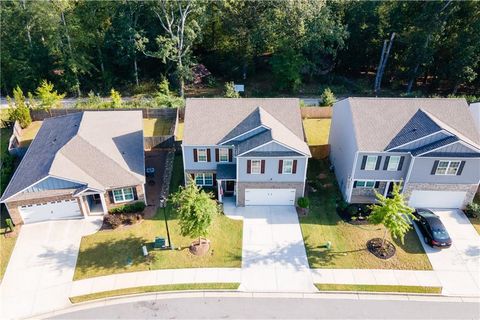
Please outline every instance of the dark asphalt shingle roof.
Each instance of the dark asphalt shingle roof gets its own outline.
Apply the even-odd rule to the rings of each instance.
[[[459,140],[458,138],[454,136],[450,136],[450,137],[445,138],[426,145],[411,151],[412,155],[415,156],[431,151],[450,144],[455,142]]]
[[[234,164],[219,164],[217,165],[216,178],[219,179],[236,179],[236,165]]]

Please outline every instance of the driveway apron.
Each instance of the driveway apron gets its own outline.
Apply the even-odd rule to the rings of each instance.
[[[424,243],[423,236],[419,233],[420,238],[423,246],[443,288],[443,294],[450,295],[480,295],[480,237],[461,210],[434,210],[445,226],[452,239],[452,247],[443,250],[432,248]]]
[[[0,288],[0,309],[2,313],[2,318],[12,319],[28,317],[34,315],[65,307],[71,305],[69,299],[72,281],[82,236],[96,232],[101,225],[101,217],[93,218],[44,222],[24,225],[19,235]]]
[[[307,258],[302,235],[295,207],[291,206],[253,206],[238,208],[227,206],[225,212],[237,217],[242,216],[244,221],[243,232],[242,275],[242,281],[239,289],[243,291],[266,292],[315,292]]]

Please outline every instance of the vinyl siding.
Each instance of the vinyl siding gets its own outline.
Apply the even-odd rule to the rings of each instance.
[[[411,160],[411,156],[407,153],[387,152],[389,153],[359,153],[355,167],[354,179],[377,180],[405,180],[407,175]],[[384,166],[387,156],[404,156],[404,161],[402,166],[402,170],[398,171],[393,171],[383,170]],[[361,167],[363,156],[382,156],[380,166],[378,170],[362,170]]]
[[[414,150],[432,143],[446,138],[450,136],[443,132],[439,132],[429,136],[421,139],[396,148],[391,151],[405,151]]]
[[[472,149],[466,146],[459,142],[455,143],[435,150],[429,153],[458,153],[473,154],[477,154],[480,158],[480,153],[479,153]],[[428,156],[428,153],[424,155],[424,156]]]
[[[254,150],[256,152],[270,152],[279,151],[290,152],[293,150],[289,148],[287,148],[277,143],[273,142],[261,147]]]
[[[210,148],[211,162],[194,162],[194,158],[193,151],[195,149],[202,149],[202,147],[197,147],[185,146],[183,147],[185,166],[185,170],[209,170],[211,171],[216,169],[218,163],[229,163],[233,164],[236,163],[235,152],[233,152],[233,157],[232,162],[215,162],[215,147],[204,147],[209,150]],[[227,146],[222,146],[223,148]]]
[[[289,159],[288,157],[282,158],[260,158],[240,157],[237,159],[238,163],[237,180],[240,182],[304,182],[305,169],[307,165],[307,158],[303,157],[295,158],[297,161],[297,169],[295,174],[279,174],[278,171],[279,164],[279,160]],[[247,160],[265,160],[265,174],[247,174]]]
[[[478,184],[480,180],[480,159],[462,158],[425,158],[421,157],[419,158],[415,158],[409,181],[413,183],[424,183],[447,184]],[[466,161],[461,175],[432,175],[431,173],[435,160],[451,160]]]
[[[83,186],[84,184],[75,183],[70,181],[65,180],[51,177],[37,183],[24,191],[25,193],[38,192],[49,190],[66,189],[76,189]]]

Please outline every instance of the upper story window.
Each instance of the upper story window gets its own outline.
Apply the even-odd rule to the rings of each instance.
[[[229,162],[229,149],[227,148],[220,148],[219,151],[219,162]]]
[[[292,174],[293,172],[293,160],[289,159],[285,160],[283,160],[283,164],[282,173],[285,174]]]
[[[461,161],[439,161],[435,173],[435,175],[457,175],[457,173],[459,169]]]
[[[399,166],[401,156],[390,156],[388,163],[387,171],[397,171]]]
[[[198,149],[198,162],[207,162],[207,149]]]
[[[134,196],[133,189],[130,187],[126,188],[116,189],[113,190],[113,194],[114,202],[117,203],[125,202],[134,200]]]
[[[251,160],[251,173],[254,174],[261,174],[261,160]]]
[[[366,162],[365,165],[365,170],[375,170],[376,168],[376,167],[378,156],[367,156]]]

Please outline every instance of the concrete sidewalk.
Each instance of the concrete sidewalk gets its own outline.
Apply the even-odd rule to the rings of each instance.
[[[168,269],[137,272],[123,273],[85,279],[83,280],[73,281],[70,297],[120,289],[148,286],[175,284],[204,283],[241,283],[241,268],[192,268],[190,269]]]
[[[435,271],[409,270],[366,269],[311,269],[314,284],[315,283],[330,284],[343,284],[366,285],[391,285],[414,286],[424,286],[443,287]]]

